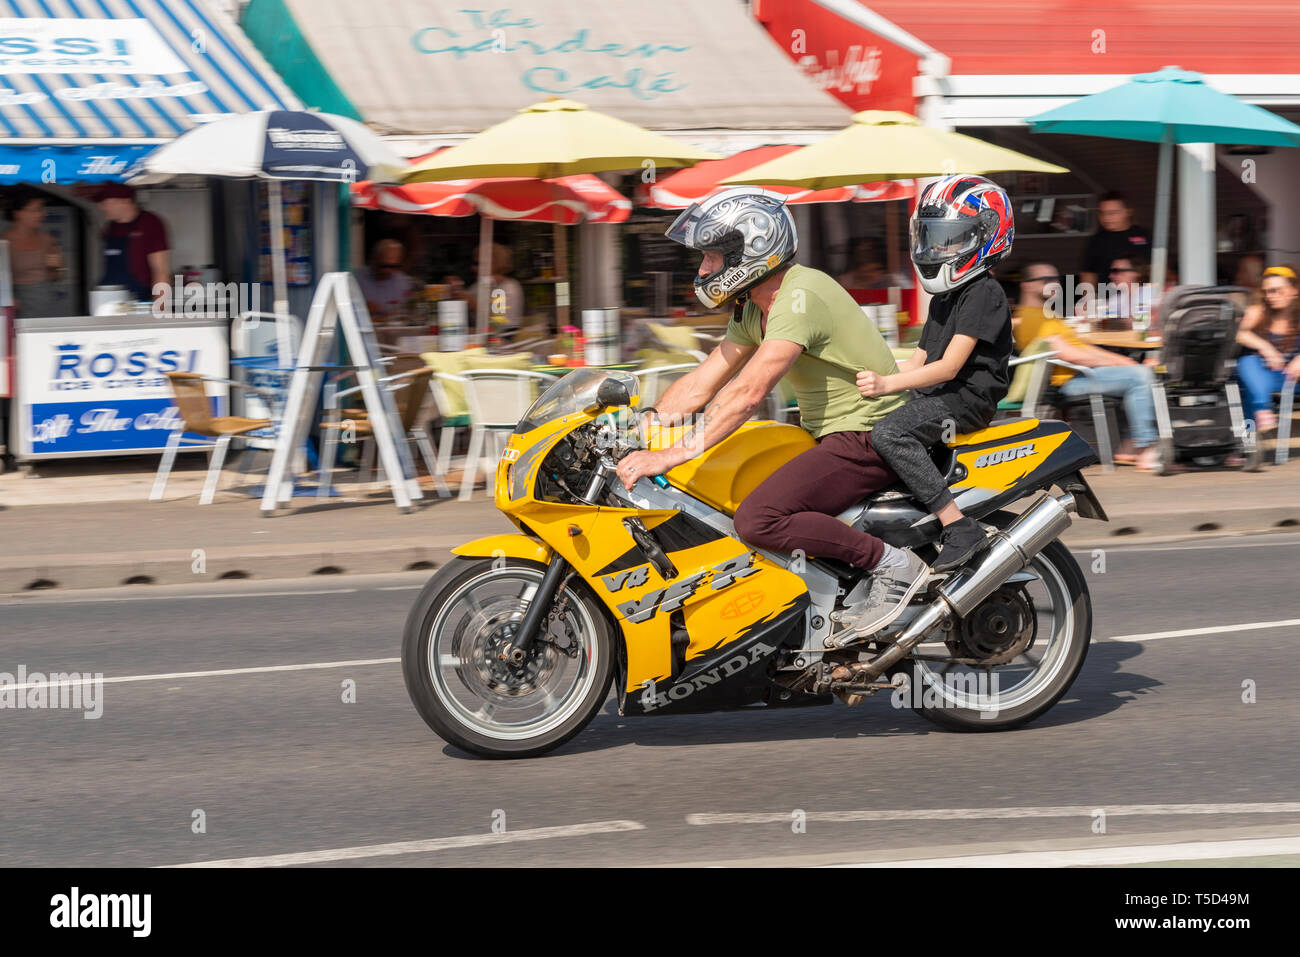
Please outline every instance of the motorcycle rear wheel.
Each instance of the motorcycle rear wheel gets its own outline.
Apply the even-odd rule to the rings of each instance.
[[[1066,694],[1084,664],[1091,638],[1092,616],[1090,597],[1082,571],[1067,548],[1057,539],[1042,550],[1025,570],[1038,577],[1025,590],[1038,623],[1032,645],[1005,665],[983,667],[946,665],[926,660],[905,660],[893,671],[907,676],[910,686],[901,696],[920,716],[951,730],[986,731],[1008,730],[1025,724],[1044,714]],[[1046,616],[1046,635],[1042,626]]]
[[[420,593],[405,625],[402,655],[403,674],[411,700],[426,723],[444,740],[466,751],[488,758],[534,757],[561,746],[585,727],[605,701],[612,678],[615,655],[611,631],[595,599],[579,584],[562,590],[556,601],[566,598],[561,627],[577,652],[570,656],[547,638],[547,619],[526,661],[519,667],[500,661],[496,652],[509,641],[512,626],[517,627],[546,570],[543,564],[526,560],[458,557],[438,571]]]

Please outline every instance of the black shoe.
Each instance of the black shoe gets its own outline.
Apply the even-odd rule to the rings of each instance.
[[[965,516],[957,522],[944,528],[940,540],[940,550],[938,556],[931,566],[933,572],[942,572],[951,570],[964,564],[988,546],[988,538],[983,528],[971,518]]]

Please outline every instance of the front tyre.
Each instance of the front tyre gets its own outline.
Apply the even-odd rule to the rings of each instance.
[[[607,696],[615,663],[612,636],[603,614],[581,583],[560,589],[552,615],[545,617],[527,660],[517,665],[500,660],[497,653],[510,641],[545,573],[545,565],[522,559],[456,558],[437,572],[421,592],[406,621],[402,652],[403,677],[414,706],[430,727],[445,740],[461,749],[489,758],[531,757],[550,751],[572,738],[593,718]]]
[[[1091,637],[1091,603],[1083,573],[1067,548],[1057,539],[1042,550],[1016,580],[1007,584],[948,632],[947,642],[920,646],[922,654],[949,654],[983,662],[979,664],[949,664],[921,659],[899,662],[910,683],[900,698],[919,714],[941,726],[956,730],[992,731],[1016,728],[1042,715],[1066,694],[1084,664]]]

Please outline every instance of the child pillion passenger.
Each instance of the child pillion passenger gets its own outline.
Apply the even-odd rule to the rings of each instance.
[[[934,296],[917,350],[890,376],[866,369],[855,379],[864,398],[911,390],[914,398],[876,423],[872,441],[881,456],[926,508],[937,515],[942,525],[941,547],[932,571],[947,571],[962,565],[988,544],[982,526],[961,512],[929,453],[933,446],[957,433],[986,428],[1009,385],[1008,362],[1013,350],[1010,307],[990,268],[1009,254],[1013,240],[1013,217],[1008,194],[994,183],[977,175],[957,174],[935,182],[924,190],[910,222],[911,253],[922,287]],[[868,634],[895,619],[930,572],[919,559],[909,563],[909,580],[874,589],[854,612],[852,624],[860,634]]]

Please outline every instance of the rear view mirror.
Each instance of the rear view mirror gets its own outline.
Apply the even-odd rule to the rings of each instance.
[[[612,377],[604,380],[598,388],[596,396],[598,404],[602,407],[623,407],[629,405],[631,400],[625,384],[621,381]]]

